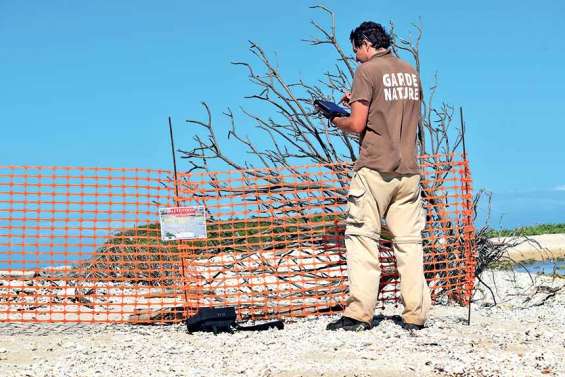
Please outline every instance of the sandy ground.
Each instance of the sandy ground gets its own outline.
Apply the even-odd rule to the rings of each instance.
[[[328,332],[324,328],[333,317],[287,321],[285,330],[251,333],[188,335],[183,325],[168,326],[28,324],[0,324],[0,376],[236,376],[553,376],[565,376],[565,321],[563,317],[565,306],[565,280],[508,271],[489,271],[484,274],[485,281],[494,290],[497,306],[486,286],[480,286],[474,298],[470,325],[466,324],[468,309],[449,304],[434,306],[425,330],[413,333],[407,332],[398,325],[399,308],[391,307],[376,312],[375,328],[364,333]],[[507,253],[514,260],[552,260],[565,256],[565,234],[531,237],[535,242],[524,242]]]
[[[508,256],[516,261],[539,260],[552,260],[565,257],[565,234],[549,234],[545,235],[531,236],[527,240],[523,238],[517,238],[521,243],[517,246],[508,250]],[[493,238],[492,241],[506,241],[511,238],[506,237],[499,238]]]
[[[486,273],[484,277],[496,294],[496,307],[488,290],[482,287],[477,291],[472,308],[471,326],[466,324],[467,308],[450,305],[438,305],[433,308],[426,329],[411,333],[400,328],[394,315],[399,314],[399,308],[389,307],[383,312],[377,312],[374,329],[361,333],[329,332],[324,329],[330,317],[288,321],[283,331],[249,332],[216,335],[203,333],[188,335],[182,325],[168,326],[95,325],[0,324],[0,376],[277,376],[565,376],[565,323],[563,316],[565,305],[565,279],[540,276],[532,278],[525,273],[496,271]]]

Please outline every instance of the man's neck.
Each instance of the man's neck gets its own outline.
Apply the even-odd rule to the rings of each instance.
[[[371,52],[369,54],[369,59],[373,58],[376,55],[383,55],[389,49],[382,48],[382,47],[378,49],[371,49]]]

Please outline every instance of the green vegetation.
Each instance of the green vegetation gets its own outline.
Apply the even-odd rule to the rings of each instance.
[[[269,218],[233,219],[210,221],[207,226],[208,236],[207,240],[194,240],[162,242],[160,235],[159,223],[145,224],[113,234],[95,253],[91,259],[80,267],[82,273],[95,276],[100,279],[117,280],[124,279],[148,285],[169,285],[178,280],[179,266],[182,257],[198,254],[208,254],[238,252],[253,252],[258,250],[282,248],[297,244],[308,245],[324,244],[328,239],[337,238],[343,231],[343,217],[337,214],[309,214],[305,216],[289,216],[275,219]],[[481,237],[516,236],[555,233],[565,233],[565,224],[545,224],[508,230],[499,230],[487,229]],[[492,267],[500,269],[512,268],[510,261],[499,260]],[[387,239],[391,236],[384,230],[383,238]]]
[[[142,225],[116,233],[98,248],[90,260],[79,267],[79,271],[87,276],[94,276],[98,279],[117,280],[126,280],[147,285],[171,285],[178,281],[181,258],[197,254],[208,254],[236,252],[252,252],[269,248],[281,248],[296,244],[322,244],[325,238],[336,238],[340,231],[339,221],[342,217],[332,214],[325,215],[314,214],[305,216],[287,217],[280,219],[263,218],[218,220],[207,224],[207,240],[161,241],[160,225],[156,223]]]
[[[506,258],[502,258],[498,260],[491,263],[488,267],[489,269],[498,270],[513,270],[522,265],[525,266],[531,265],[532,264],[540,262],[534,259],[530,259],[521,261],[518,263],[510,259]]]
[[[147,224],[117,233],[107,240],[104,245],[97,249],[91,260],[78,267],[79,273],[87,278],[94,277],[98,280],[117,281],[128,281],[150,285],[172,285],[178,278],[178,268],[181,255],[178,242],[165,243],[160,240],[160,229],[159,224]]]
[[[521,227],[509,230],[506,229],[502,230],[489,230],[487,234],[490,237],[520,236],[531,236],[545,234],[552,234],[565,233],[565,223],[560,224],[541,224],[533,226]]]

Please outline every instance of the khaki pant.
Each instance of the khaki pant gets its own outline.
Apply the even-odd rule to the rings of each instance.
[[[393,246],[400,278],[400,293],[404,309],[402,317],[406,323],[423,325],[431,304],[430,293],[424,277],[423,268],[423,253],[421,233],[425,224],[425,212],[422,206],[419,184],[420,175],[403,175],[391,173],[380,173],[367,168],[362,168],[353,176],[348,196],[348,212],[345,237],[349,284],[349,296],[344,316],[371,323],[376,305],[380,275],[378,244],[381,230],[381,218],[386,219],[387,226],[394,236]]]

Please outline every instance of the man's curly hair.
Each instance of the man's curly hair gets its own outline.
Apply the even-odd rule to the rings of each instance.
[[[382,25],[374,22],[369,21],[365,21],[352,31],[350,35],[350,39],[354,47],[357,48],[361,47],[365,40],[371,43],[371,44],[375,49],[384,48],[389,48],[391,44],[391,38]]]

